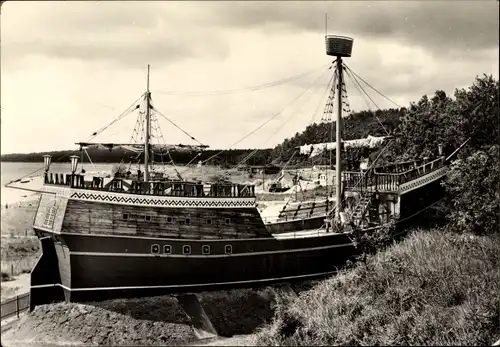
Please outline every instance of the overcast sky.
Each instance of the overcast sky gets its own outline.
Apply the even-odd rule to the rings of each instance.
[[[328,33],[354,37],[353,56],[344,61],[358,75],[403,106],[439,89],[452,93],[455,88],[470,86],[476,75],[491,74],[498,79],[499,31],[498,1],[370,1],[342,2],[338,1],[242,2],[117,2],[13,2],[7,1],[1,8],[1,153],[35,152],[74,148],[73,142],[87,140],[91,134],[118,116],[145,91],[147,64],[151,64],[151,87],[153,103],[166,116],[211,148],[227,148],[284,108],[283,113],[259,131],[238,144],[239,148],[270,147],[304,129],[313,120],[320,120],[325,101],[325,88],[332,72],[324,67],[334,59],[324,54],[325,12],[329,13]],[[129,142],[136,118],[135,113],[108,129],[95,140]],[[238,89],[262,85],[309,72],[314,72],[288,83],[251,92],[222,95],[170,95],[166,92],[203,92]],[[167,143],[194,143],[188,137],[164,120],[159,121]],[[367,104],[348,79],[347,86],[351,108],[357,110],[376,107]],[[372,91],[371,97],[381,108],[393,106]]]

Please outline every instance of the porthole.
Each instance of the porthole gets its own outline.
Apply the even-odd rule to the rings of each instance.
[[[187,245],[184,245],[183,248],[183,254],[191,254],[191,246]]]
[[[158,244],[153,244],[151,247],[151,253],[156,254],[158,254],[160,250],[160,248]]]
[[[213,219],[209,218],[207,219],[206,220],[206,224],[208,225],[212,225],[212,220]]]
[[[203,255],[207,255],[210,254],[210,246],[208,245],[203,245],[202,248],[202,253]]]
[[[164,245],[163,248],[163,253],[166,254],[171,254],[172,252],[172,250],[171,245]]]
[[[167,216],[166,219],[166,223],[173,223],[173,217],[169,216]]]
[[[230,224],[230,218],[225,218],[225,224],[228,225]]]
[[[232,254],[232,245],[225,245],[225,254]]]
[[[124,221],[125,220],[128,220],[129,218],[129,214],[127,213],[123,213],[122,217]]]

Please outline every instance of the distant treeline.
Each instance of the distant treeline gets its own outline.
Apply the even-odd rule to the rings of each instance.
[[[304,131],[284,140],[284,142],[271,149],[239,149],[217,150],[205,150],[200,153],[194,152],[171,152],[171,158],[167,155],[154,154],[154,161],[159,163],[163,162],[168,163],[172,160],[178,164],[195,164],[200,160],[209,165],[218,165],[224,167],[230,167],[243,162],[247,165],[283,165],[287,163],[291,166],[301,166],[311,164],[307,156],[299,156],[297,147],[306,144],[318,143],[330,141],[331,128],[335,129],[335,122],[310,124]],[[399,125],[401,118],[405,115],[406,109],[397,109],[379,110],[375,112],[363,111],[354,113],[343,121],[343,138],[347,140],[367,137],[367,135],[378,136],[387,135],[380,124],[381,122],[389,133]],[[91,148],[87,150],[93,162],[100,163],[136,162],[143,161],[143,155],[118,149],[113,150]],[[5,162],[43,162],[43,154],[51,154],[54,162],[65,162],[69,160],[69,156],[74,155],[82,156],[80,150],[65,150],[39,153],[1,155],[1,160]],[[366,156],[367,154],[360,151],[348,151],[346,160],[353,165],[358,165],[360,155]],[[314,158],[312,164],[327,164],[330,159],[329,155],[322,155]],[[87,155],[83,154],[84,162],[88,161]],[[335,160],[334,153],[331,160]]]
[[[255,150],[249,149],[231,149],[229,150],[205,150],[201,152],[171,152],[170,156],[166,154],[160,155],[154,153],[154,162],[159,163],[168,163],[172,161],[177,164],[197,164],[199,160],[204,161],[208,160],[205,164],[212,165],[218,165],[223,167],[227,167],[236,165]],[[144,162],[144,155],[135,153],[121,149],[115,149],[111,151],[100,148],[88,148],[87,151],[93,163],[117,163],[121,162],[130,163]],[[68,162],[70,156],[75,155],[82,157],[82,152],[78,149],[74,150],[70,150],[47,152],[23,154],[9,154],[1,156],[1,162],[38,162],[43,163],[43,155],[47,154],[52,155],[52,162]],[[246,164],[253,165],[265,165],[269,160],[272,149],[259,149]],[[83,162],[90,162],[87,156],[83,151]]]

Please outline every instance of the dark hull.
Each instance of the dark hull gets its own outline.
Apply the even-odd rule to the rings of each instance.
[[[46,244],[52,243],[55,256],[47,254],[46,264],[52,262],[52,267],[45,265],[44,271],[50,273],[57,291],[63,290],[66,301],[83,301],[125,297],[137,297],[185,292],[193,292],[228,288],[251,287],[285,281],[295,281],[326,276],[335,272],[338,266],[355,253],[355,249],[347,236],[342,234],[332,234],[324,236],[281,240],[274,239],[192,240],[121,237],[104,237],[71,234],[66,235],[45,239]],[[37,284],[49,284],[40,282],[40,276],[32,276],[32,292],[37,290]],[[151,247],[157,243],[160,249],[160,254],[151,254]],[[205,244],[210,246],[210,255],[202,255],[202,248]],[[191,255],[182,255],[183,246],[191,246]],[[232,245],[232,254],[224,254],[225,245]],[[171,254],[166,254],[162,251],[166,245],[171,246]],[[44,272],[35,267],[34,273]]]
[[[266,228],[268,232],[273,234],[291,232],[304,230],[317,229],[321,228],[324,225],[326,216],[324,215],[318,215],[318,216],[301,219],[291,220],[285,221],[266,224]]]

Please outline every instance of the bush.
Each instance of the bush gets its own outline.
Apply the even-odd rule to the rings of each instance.
[[[472,232],[476,234],[485,234],[498,232],[498,225],[500,209],[500,169],[498,165],[499,150],[499,146],[495,145],[490,147],[488,151],[478,151],[464,160],[458,160],[453,164],[444,184],[446,188],[449,212],[447,217],[450,221],[450,225],[454,230],[462,232]]]

